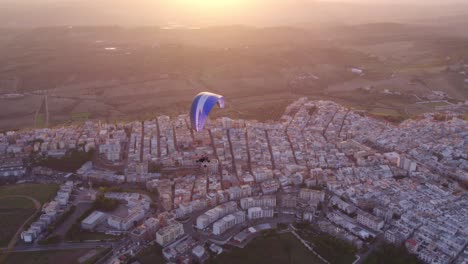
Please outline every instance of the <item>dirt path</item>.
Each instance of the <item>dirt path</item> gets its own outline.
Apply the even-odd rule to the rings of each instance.
[[[20,195],[10,195],[8,196],[1,196],[0,199],[5,198],[24,198],[29,200],[33,202],[36,210],[20,227],[14,235],[8,244],[8,246],[6,252],[0,256],[0,263],[5,263],[6,259],[13,248],[16,244],[20,236],[20,235],[23,231],[26,224],[28,223],[40,212],[41,208],[41,203],[32,197]]]

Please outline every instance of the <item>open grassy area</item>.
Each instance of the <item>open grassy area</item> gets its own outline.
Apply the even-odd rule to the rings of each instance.
[[[401,113],[398,111],[394,109],[384,108],[374,107],[376,108],[372,108],[369,112],[370,114],[380,116],[401,116]]]
[[[448,103],[444,102],[431,102],[427,103],[421,104],[427,107],[429,107],[435,109],[437,107],[445,106],[449,105]]]
[[[299,233],[303,239],[309,241],[313,244],[315,251],[331,263],[338,264],[345,264],[352,263],[355,259],[356,249],[350,244],[346,242],[332,236],[317,231],[310,228],[304,228]]]
[[[37,264],[45,264],[66,263],[70,264],[79,263],[78,259],[92,250],[88,249],[80,249],[78,250],[71,250],[51,251],[29,252],[13,253],[9,255],[6,261],[6,264],[16,264],[20,263]]]
[[[29,196],[37,200],[42,203],[46,202],[52,199],[56,194],[59,188],[59,186],[55,184],[17,184],[13,185],[0,186],[0,197],[4,196],[17,195],[22,195]]]
[[[8,196],[19,195],[28,196],[38,200],[42,204],[54,197],[58,189],[58,185],[52,184],[18,184],[16,185],[8,185],[0,187],[0,217],[2,225],[0,227],[0,246],[6,246],[17,230],[34,212],[35,208],[32,201],[21,197],[6,197]]]
[[[397,264],[401,263],[410,264],[416,264],[420,263],[415,255],[409,254],[407,250],[403,247],[397,247],[388,244],[384,244],[383,246],[376,250],[367,257],[363,262],[365,264]]]
[[[5,197],[1,198],[0,196],[0,210],[19,209],[34,209],[34,205],[32,201],[26,198],[18,197]]]
[[[162,253],[162,249],[159,245],[155,244],[152,246],[150,246],[140,251],[139,254],[134,258],[143,264],[163,263],[167,263],[163,256]]]
[[[58,158],[50,157],[44,158],[38,161],[38,165],[50,168],[56,170],[66,172],[74,172],[80,168],[83,164],[91,160],[93,156],[93,150],[86,152],[80,151],[75,149],[69,151],[62,157]]]
[[[39,127],[41,127],[45,125],[45,115],[43,114],[39,114],[36,119],[35,121],[35,125]]]
[[[90,115],[88,112],[78,112],[76,113],[71,113],[70,116],[71,120],[74,121],[85,121],[89,119]]]
[[[10,197],[6,198],[0,198],[0,217],[2,225],[0,225],[0,246],[6,246],[20,226],[33,214],[35,210],[34,205],[31,201],[25,198],[17,197]]]
[[[269,235],[259,237],[255,239],[242,249],[236,248],[226,252],[212,259],[210,263],[219,263],[228,264],[232,263],[255,264],[271,264],[288,264],[286,263],[298,264],[305,263],[303,264],[323,263],[314,255],[309,251],[290,233],[280,234],[273,233]]]

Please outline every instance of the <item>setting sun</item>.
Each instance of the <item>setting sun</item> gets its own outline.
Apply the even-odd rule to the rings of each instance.
[[[195,8],[201,10],[228,10],[232,8],[239,8],[249,2],[250,1],[242,0],[176,0],[177,4],[182,4],[190,8]]]
[[[174,0],[166,5],[167,9],[172,11],[178,19],[178,21],[183,21],[190,20],[196,24],[211,24],[224,23],[235,20],[240,16],[247,15],[251,15],[250,11],[254,10],[254,5],[258,4],[259,1],[238,0]]]

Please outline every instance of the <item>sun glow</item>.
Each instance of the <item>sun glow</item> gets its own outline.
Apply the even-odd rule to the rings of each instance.
[[[227,11],[234,8],[234,9],[238,9],[244,7],[250,1],[246,0],[176,0],[179,4],[180,5],[184,5],[189,8],[192,8],[197,9],[200,11]]]
[[[173,0],[176,4],[178,9],[193,13],[198,13],[199,15],[214,16],[228,16],[231,14],[240,12],[246,8],[250,0]]]
[[[195,25],[214,24],[229,24],[234,23],[231,21],[237,21],[236,18],[240,17],[253,10],[253,3],[257,3],[257,0],[172,0],[168,6],[180,19],[176,22],[180,22],[186,20],[194,21]]]

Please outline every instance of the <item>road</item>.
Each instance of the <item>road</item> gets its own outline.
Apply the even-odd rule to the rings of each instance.
[[[117,243],[113,242],[84,242],[76,243],[64,242],[59,244],[47,245],[42,245],[32,244],[17,246],[11,249],[10,252],[26,252],[47,251],[65,250],[78,249],[90,249],[103,248],[112,247]],[[7,248],[2,248],[3,251]]]
[[[41,203],[34,198],[28,196],[18,195],[11,195],[9,196],[4,196],[0,197],[0,199],[3,198],[23,198],[31,200],[34,204],[36,210],[35,211],[20,227],[14,235],[8,244],[7,248],[6,248],[2,250],[6,253],[0,256],[0,263],[4,263],[4,262],[8,256],[12,251],[25,227],[40,211],[41,209]]]

